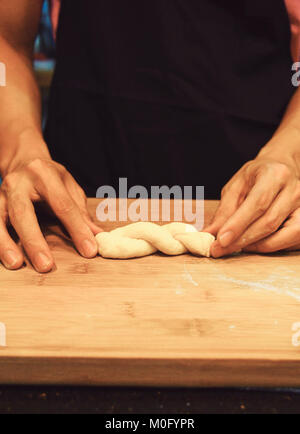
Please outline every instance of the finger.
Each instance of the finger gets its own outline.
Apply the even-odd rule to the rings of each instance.
[[[281,229],[276,232],[268,237],[264,239],[252,244],[245,247],[244,251],[265,253],[278,251],[281,250],[299,250],[300,246],[300,209],[297,209],[286,221]]]
[[[9,235],[6,224],[7,222],[7,215],[6,200],[3,194],[2,195],[0,191],[0,259],[4,266],[10,270],[21,268],[24,262],[24,258],[21,250]]]
[[[213,234],[216,236],[220,229],[236,211],[243,201],[245,197],[247,192],[245,183],[243,179],[239,177],[239,179],[230,184],[222,190],[222,194],[221,199],[219,206],[211,223],[202,230],[204,230]]]
[[[218,241],[212,248],[214,257],[218,257],[228,255],[234,252],[239,251],[249,245],[266,238],[266,237],[275,232],[276,232],[289,215],[291,211],[292,195],[292,190],[290,192],[283,190],[277,197],[268,210],[264,215],[249,226],[239,239],[238,239],[232,244],[224,248]]]
[[[233,215],[229,219],[220,230],[218,234],[218,241],[222,247],[226,248],[227,247],[240,237],[251,224],[266,212],[275,199],[282,188],[280,181],[274,183],[273,176],[266,174],[265,176],[259,177],[245,200]]]
[[[235,245],[232,245],[226,248],[222,247],[218,241],[216,240],[211,246],[210,252],[212,257],[217,258],[218,258],[230,255],[234,253],[240,252],[241,250],[242,249]]]
[[[65,184],[68,191],[71,196],[77,205],[81,213],[83,218],[95,236],[96,235],[104,230],[93,221],[89,213],[87,205],[87,198],[85,194],[83,189],[81,188],[73,177],[69,172],[66,172],[64,176]]]
[[[243,250],[247,252],[268,253],[284,250],[298,250],[300,246],[300,227],[294,226],[290,226],[284,227],[277,232],[271,235],[260,241],[247,246]]]
[[[54,265],[54,261],[48,245],[40,229],[33,205],[30,199],[26,195],[19,192],[10,194],[8,200],[8,210],[10,221],[16,231],[25,250],[35,269],[39,272],[47,272],[51,270]]]
[[[96,235],[101,232],[103,232],[103,229],[96,224],[92,221],[90,216],[87,210],[83,210],[83,208],[81,211],[83,218],[86,222],[89,227],[94,235]]]
[[[98,251],[97,244],[93,233],[86,221],[81,214],[79,208],[67,190],[61,178],[51,172],[48,178],[49,181],[47,187],[44,183],[40,187],[40,192],[43,197],[49,204],[53,211],[63,224],[73,240],[75,245],[78,250],[84,257],[90,258],[95,257]]]

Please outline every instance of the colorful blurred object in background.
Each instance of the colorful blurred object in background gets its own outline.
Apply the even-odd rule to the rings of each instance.
[[[51,19],[51,7],[49,0],[45,0],[43,5],[39,31],[35,43],[34,68],[38,84],[40,88],[42,97],[43,117],[43,127],[47,116],[47,106],[50,87],[55,65],[55,43],[53,29]]]

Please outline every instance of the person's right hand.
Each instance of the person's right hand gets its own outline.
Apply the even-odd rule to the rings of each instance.
[[[0,187],[0,259],[7,269],[17,269],[23,265],[24,259],[22,251],[9,234],[7,226],[10,222],[16,232],[22,245],[33,265],[38,272],[49,272],[54,265],[54,260],[49,247],[42,233],[35,213],[34,202],[44,201],[48,204],[67,230],[80,254],[88,259],[97,255],[97,245],[94,236],[101,231],[100,227],[93,223],[87,209],[87,199],[83,190],[68,171],[60,164],[55,162],[50,158],[36,158],[23,163],[6,174]]]

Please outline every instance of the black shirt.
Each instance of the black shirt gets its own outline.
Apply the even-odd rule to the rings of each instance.
[[[90,196],[95,196],[97,188],[106,183],[117,188],[119,177],[127,177],[129,186],[142,185],[148,188],[152,185],[205,185],[205,198],[217,198],[222,187],[245,162],[253,158],[274,132],[294,91],[291,82],[290,27],[283,0],[68,0],[62,0],[57,40],[57,65],[52,87],[46,138],[53,158],[65,165]]]

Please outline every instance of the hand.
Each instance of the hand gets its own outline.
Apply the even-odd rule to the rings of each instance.
[[[299,208],[291,214],[278,231],[262,240],[250,245],[242,250],[249,252],[264,253],[269,253],[279,251],[295,251],[300,249],[300,208]]]
[[[289,216],[292,216],[296,209],[300,207],[300,183],[298,175],[293,165],[288,162],[283,163],[266,157],[256,159],[247,163],[239,170],[222,190],[221,202],[212,222],[205,230],[218,236],[211,248],[212,257],[219,257],[239,251],[251,245],[260,246],[265,245],[258,242],[267,239],[271,240],[270,236],[276,232]],[[276,245],[277,235],[274,241],[272,237],[272,245]],[[291,232],[290,228],[287,237]]]
[[[87,199],[82,189],[67,170],[61,165],[55,162],[50,158],[35,158],[16,167],[4,177],[0,190],[0,260],[9,269],[16,269],[21,267],[24,261],[23,253],[10,236],[6,226],[10,222],[18,235],[21,243],[33,265],[38,272],[47,272],[51,270],[54,264],[53,256],[39,226],[34,207],[32,202],[45,201],[50,207],[63,224],[73,240],[78,250],[84,257],[91,258],[97,254],[97,246],[94,236],[102,230],[93,223],[88,213],[86,203]]]

